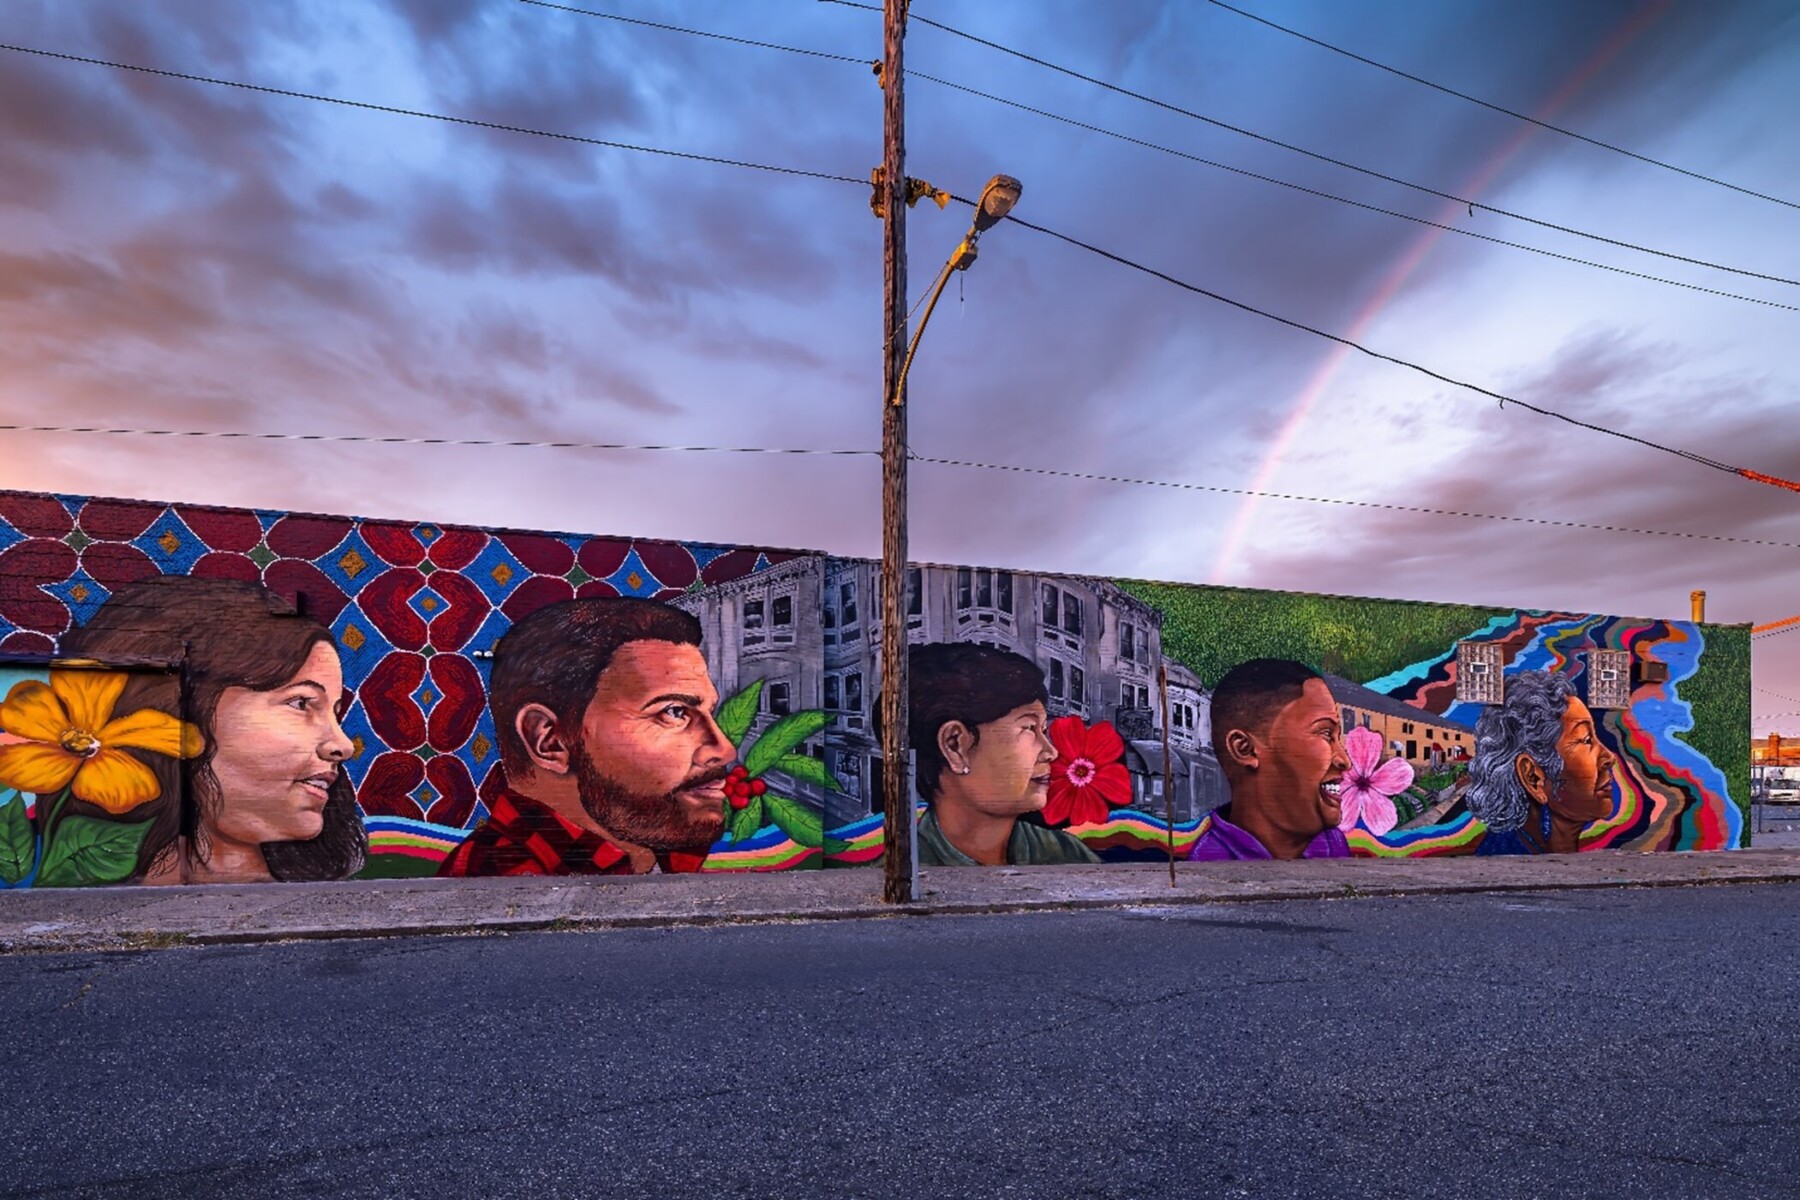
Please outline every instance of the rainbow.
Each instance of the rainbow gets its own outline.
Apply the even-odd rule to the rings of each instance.
[[[1253,493],[1242,501],[1214,560],[1209,580],[1216,585],[1224,582],[1249,533],[1263,497],[1254,493],[1267,492],[1303,427],[1353,351],[1340,343],[1330,350],[1294,400],[1291,411],[1247,488]],[[1566,104],[1627,45],[1663,15],[1672,0],[1652,0],[1625,22],[1546,99],[1535,116],[1546,121]],[[1394,265],[1353,318],[1346,337],[1359,341],[1446,232],[1428,227]],[[1487,190],[1501,170],[1513,160],[1535,133],[1537,127],[1526,125],[1479,167],[1458,193],[1472,198]],[[1461,205],[1449,201],[1434,219],[1446,225],[1465,211]]]
[[[367,816],[364,820],[371,855],[392,855],[428,861],[433,864],[441,864],[469,835],[470,829],[433,824],[425,821],[393,816]]]
[[[1466,813],[1453,822],[1405,830],[1396,830],[1384,835],[1376,835],[1361,827],[1351,830],[1346,836],[1353,857],[1400,858],[1470,855],[1488,828],[1483,822]]]
[[[800,845],[774,825],[765,827],[741,843],[727,841],[715,846],[701,865],[702,872],[756,872],[782,870],[802,867],[821,855],[821,847]]]

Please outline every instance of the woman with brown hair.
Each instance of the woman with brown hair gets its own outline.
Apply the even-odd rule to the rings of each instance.
[[[307,881],[349,878],[363,865],[368,840],[343,764],[355,750],[336,717],[344,682],[332,632],[257,583],[165,576],[135,583],[115,592],[87,624],[62,638],[61,655],[113,667],[178,662],[181,672],[133,671],[115,707],[122,714],[150,708],[191,721],[205,742],[198,754],[187,759],[128,750],[156,775],[161,789],[132,879],[141,883]]]

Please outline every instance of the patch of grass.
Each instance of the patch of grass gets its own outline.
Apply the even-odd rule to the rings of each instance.
[[[1695,728],[1678,736],[1724,772],[1730,796],[1744,815],[1747,845],[1750,825],[1751,675],[1751,639],[1747,626],[1703,626],[1706,644],[1693,677],[1679,685],[1679,695],[1692,706]]]
[[[1158,608],[1163,614],[1163,653],[1197,673],[1209,688],[1235,664],[1257,657],[1286,658],[1363,683],[1424,659],[1439,656],[1494,618],[1510,615],[1513,610],[1443,604],[1120,580],[1119,587]]]

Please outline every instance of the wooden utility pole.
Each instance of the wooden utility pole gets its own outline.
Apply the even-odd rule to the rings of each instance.
[[[901,375],[908,344],[905,222],[907,186],[904,157],[903,47],[908,0],[884,0],[884,51],[881,81],[884,92],[884,161],[876,186],[884,229],[884,388],[883,395],[881,628],[882,807],[885,830],[883,900],[899,904],[913,899],[914,878],[912,804],[908,791],[908,688],[905,590],[907,554],[907,421]]]

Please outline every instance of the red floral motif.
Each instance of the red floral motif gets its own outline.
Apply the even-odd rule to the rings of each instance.
[[[0,496],[0,515],[25,536],[60,539],[72,530],[74,522],[66,508],[57,500],[48,496],[24,494]]]
[[[429,558],[436,567],[451,570],[461,570],[475,560],[488,545],[489,535],[478,531],[462,529],[445,529],[430,543]]]
[[[279,556],[301,559],[316,559],[339,544],[352,529],[353,524],[349,519],[331,518],[302,515],[289,515],[283,517],[270,528],[267,537],[267,545]]]
[[[386,563],[396,566],[416,566],[424,560],[427,552],[411,527],[382,522],[364,522],[359,530],[367,545]]]
[[[127,541],[144,533],[163,511],[161,506],[140,502],[105,500],[89,500],[81,509],[79,519],[80,528],[87,536],[96,540]]]
[[[288,559],[271,563],[263,575],[263,582],[270,590],[288,599],[303,602],[306,615],[329,627],[348,604],[348,599],[334,582],[310,562]]]
[[[242,553],[253,549],[262,539],[262,525],[253,513],[239,510],[214,509],[179,505],[173,510],[203,543],[216,551],[234,551]]]
[[[545,535],[518,533],[506,533],[498,536],[498,540],[529,571],[537,574],[555,576],[565,575],[575,563],[574,550],[559,539]]]
[[[133,546],[106,542],[98,542],[88,546],[81,554],[82,567],[100,584],[110,590],[116,590],[129,584],[159,574],[157,567],[144,553]]]
[[[0,577],[11,582],[0,593],[0,617],[23,629],[45,635],[60,635],[70,625],[70,613],[64,602],[34,586],[20,586],[27,580],[66,581],[77,569],[78,557],[70,547],[60,541],[45,539],[33,539],[18,544],[0,554]],[[23,649],[18,643],[9,643],[8,649]]]
[[[655,579],[667,589],[682,590],[699,578],[699,571],[692,554],[678,543],[640,541],[635,544],[639,556]]]
[[[441,698],[431,711],[427,721],[427,736],[429,744],[441,753],[451,753],[461,748],[472,736],[485,708],[486,696],[480,674],[469,659],[453,654],[439,654],[430,660],[428,674]],[[473,784],[469,795],[473,803]]]
[[[1051,765],[1050,795],[1042,816],[1052,826],[1098,824],[1108,819],[1111,807],[1125,806],[1131,800],[1130,776],[1122,761],[1126,744],[1109,721],[1087,726],[1078,716],[1064,716],[1050,723],[1047,732],[1059,755]]]
[[[253,561],[241,553],[227,552],[213,552],[207,554],[197,561],[190,573],[195,577],[229,579],[251,582],[260,582],[262,573]]]

